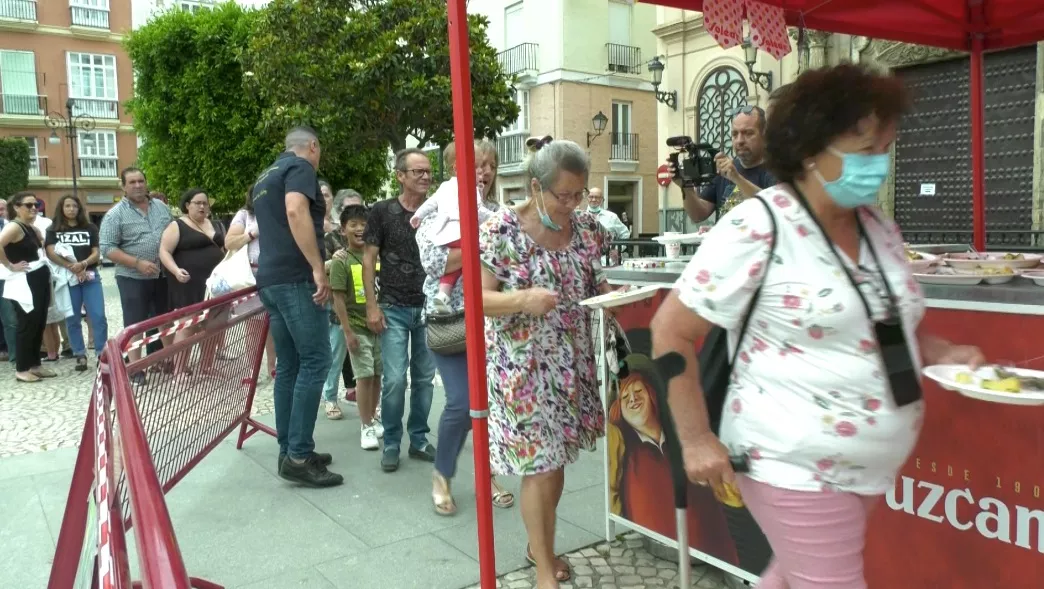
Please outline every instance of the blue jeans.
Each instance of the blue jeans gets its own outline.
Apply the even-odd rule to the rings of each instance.
[[[328,330],[329,334],[329,341],[331,352],[331,365],[326,377],[322,397],[323,401],[328,402],[333,402],[337,401],[337,395],[338,385],[342,377],[343,366],[347,353],[346,339],[341,325],[335,325],[331,323]]]
[[[382,421],[385,428],[384,442],[386,451],[399,448],[403,434],[402,421],[405,407],[406,379],[408,368],[411,382],[410,409],[407,425],[411,446],[417,449],[425,449],[430,429],[427,422],[433,395],[433,380],[436,368],[431,353],[426,346],[425,325],[422,321],[422,309],[418,307],[407,307],[380,305],[385,316],[386,330],[380,334],[383,362],[383,367],[381,399]]]
[[[105,346],[107,339],[107,322],[104,305],[104,293],[100,275],[96,275],[96,279],[86,282],[69,286],[70,297],[73,314],[65,320],[70,342],[70,346],[74,356],[79,357],[85,356],[85,344],[83,339],[81,310],[86,305],[87,315],[92,327],[95,351],[100,356]]]
[[[14,365],[16,358],[17,324],[17,318],[14,307],[14,302],[8,299],[0,298],[0,321],[2,321],[3,332],[3,336],[6,343],[10,362]],[[2,293],[3,281],[0,281],[0,293]]]
[[[270,316],[270,330],[278,360],[274,385],[274,402],[277,436],[280,452],[298,460],[308,459],[315,447],[313,435],[323,383],[331,364],[331,352],[328,338],[315,336],[325,333],[329,325],[328,312],[311,299],[317,287],[312,283],[275,284],[259,290],[260,298]]]
[[[445,479],[451,479],[455,474],[459,457],[465,443],[472,424],[470,415],[469,388],[466,353],[454,355],[442,355],[432,354],[441,377],[446,396],[446,401],[438,427],[438,446],[435,459],[435,468]]]

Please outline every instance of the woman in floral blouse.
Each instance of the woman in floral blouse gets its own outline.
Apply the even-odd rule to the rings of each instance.
[[[610,291],[598,260],[609,238],[593,214],[575,211],[585,197],[590,165],[585,151],[574,142],[548,139],[530,141],[532,152],[525,165],[529,199],[515,207],[505,208],[484,224],[480,232],[480,257],[482,261],[489,393],[490,460],[494,473],[523,477],[521,489],[522,513],[530,543],[525,556],[536,564],[538,589],[555,589],[572,575],[567,564],[554,556],[556,509],[562,493],[565,467],[578,459],[581,450],[593,450],[604,429],[604,413],[598,396],[591,314],[579,301]]]
[[[889,153],[906,100],[900,80],[852,64],[804,72],[774,104],[767,130],[767,164],[781,183],[734,207],[708,234],[652,322],[655,354],[675,352],[686,358],[686,371],[669,382],[669,398],[690,480],[719,489],[735,482],[776,555],[761,577],[761,589],[864,589],[863,552],[868,515],[889,489],[916,442],[924,413],[919,377],[921,363],[978,364],[984,360],[977,347],[953,345],[918,328],[926,308],[918,285],[910,273],[899,228],[874,205],[890,169]],[[710,430],[694,346],[715,324],[729,330],[736,359],[718,437]],[[750,472],[736,477],[729,459],[746,459]],[[747,333],[737,344],[737,332],[752,303]]]
[[[450,490],[450,482],[455,474],[458,459],[471,428],[470,405],[466,353],[449,356],[432,353],[446,393],[446,401],[438,427],[439,444],[436,450],[432,497],[436,513],[447,516],[455,515],[457,508]],[[436,245],[432,241],[432,229],[436,222],[436,215],[426,218],[419,227],[416,236],[422,264],[426,274],[423,290],[426,297],[425,313],[432,314],[434,297],[439,291],[439,281],[449,267],[460,268],[462,263],[460,250]],[[496,146],[488,140],[480,140],[475,143],[476,168],[485,189],[485,207],[491,211],[499,210],[499,204],[490,197],[496,195],[495,183],[498,165]],[[510,509],[516,500],[511,492],[502,488],[494,478],[491,482],[493,506]],[[458,280],[450,295],[450,307],[453,312],[463,311],[463,281]]]

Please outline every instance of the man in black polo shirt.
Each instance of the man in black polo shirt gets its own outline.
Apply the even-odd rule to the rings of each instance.
[[[323,227],[325,204],[320,192],[316,171],[319,165],[321,150],[315,130],[305,127],[295,127],[285,136],[286,151],[257,178],[252,195],[258,229],[260,249],[256,279],[260,297],[270,316],[270,329],[277,357],[274,400],[279,451],[278,473],[284,479],[315,487],[335,486],[343,483],[343,477],[327,470],[331,455],[316,453],[313,435],[323,384],[331,364],[331,349],[326,334],[329,326],[325,305],[330,293],[324,266]]]
[[[774,177],[764,166],[764,133],[766,122],[765,111],[758,106],[746,105],[735,110],[732,122],[732,139],[735,158],[731,158],[720,152],[716,158],[718,175],[711,183],[704,186],[697,196],[695,187],[683,187],[681,179],[676,178],[675,183],[682,187],[684,208],[693,222],[700,223],[716,212],[719,218],[740,202],[777,183]]]

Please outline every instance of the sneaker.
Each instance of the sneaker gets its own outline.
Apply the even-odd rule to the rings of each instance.
[[[384,427],[379,418],[375,417],[370,426],[374,428],[375,434],[378,439],[382,439],[384,436]]]
[[[318,455],[313,455],[303,462],[298,463],[291,459],[286,459],[282,462],[279,473],[280,477],[289,481],[316,488],[330,487],[343,484],[343,476],[329,471],[320,461]]]
[[[384,472],[393,472],[397,470],[399,466],[399,455],[400,451],[398,447],[387,448],[386,446],[383,452],[381,460],[381,467]]]
[[[452,314],[452,309],[449,303],[449,296],[439,291],[432,299],[433,309],[436,314]]]
[[[322,466],[329,466],[332,462],[332,455],[328,453],[313,453],[313,456],[317,459]],[[287,454],[280,453],[278,457],[277,466],[277,474],[282,467],[282,464],[286,458]]]
[[[374,426],[361,426],[360,446],[364,450],[370,451],[379,449],[378,438],[376,434]]]
[[[345,399],[346,403],[352,406],[357,406],[357,400],[356,389],[351,388],[345,390]]]
[[[428,443],[423,448],[419,449],[415,448],[411,445],[408,453],[411,458],[422,460],[428,462],[434,462],[435,459],[436,449],[433,444]]]

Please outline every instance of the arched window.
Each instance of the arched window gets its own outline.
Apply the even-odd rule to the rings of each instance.
[[[737,107],[747,103],[748,88],[742,74],[733,67],[723,66],[712,71],[705,79],[699,91],[697,103],[698,122],[697,127],[697,142],[711,144],[716,148],[729,154],[732,154],[731,125],[731,115]]]

